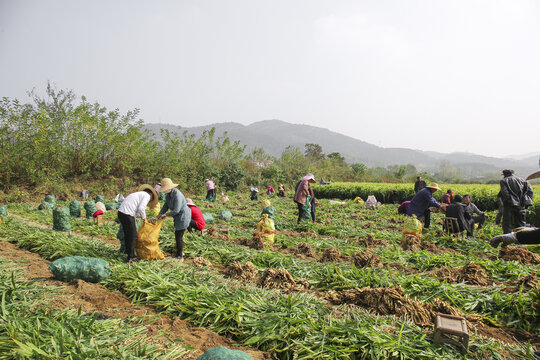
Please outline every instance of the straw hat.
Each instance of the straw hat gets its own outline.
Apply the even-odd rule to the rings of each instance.
[[[437,183],[432,183],[428,186],[425,187],[433,189],[438,190],[442,190],[439,187]]]
[[[530,180],[538,178],[540,178],[540,171],[538,171],[530,175],[526,178],[526,180]]]
[[[158,195],[154,188],[150,185],[148,184],[144,184],[140,186],[139,187],[137,190],[138,191],[150,190],[151,191],[153,195],[153,199],[151,199],[147,206],[150,208],[151,208],[155,207],[158,202]]]
[[[189,206],[196,206],[192,199],[188,198],[186,198],[186,204]]]
[[[163,178],[160,183],[161,185],[161,192],[165,192],[178,186],[180,184],[174,184],[170,178]]]

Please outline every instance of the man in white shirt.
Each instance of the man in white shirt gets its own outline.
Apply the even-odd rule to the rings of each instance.
[[[158,195],[154,188],[147,184],[144,184],[139,187],[137,192],[128,195],[124,200],[118,210],[118,218],[122,226],[124,233],[125,245],[128,262],[134,262],[138,261],[135,255],[135,248],[138,237],[137,230],[135,222],[135,218],[138,217],[144,220],[146,219],[146,206],[154,207],[158,200]]]

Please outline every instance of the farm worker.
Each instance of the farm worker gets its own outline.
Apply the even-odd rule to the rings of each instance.
[[[191,212],[191,220],[188,228],[186,229],[190,232],[197,230],[202,231],[205,227],[206,223],[202,213],[200,209],[196,206],[192,199],[188,198],[186,198],[186,203],[189,208],[190,208]]]
[[[222,195],[221,200],[221,201],[225,202],[229,201],[229,199],[228,195],[227,195],[222,192],[221,195]]]
[[[429,208],[432,207],[440,208],[445,211],[447,204],[441,204],[433,198],[433,194],[440,189],[437,183],[432,183],[431,185],[424,188],[419,191],[413,198],[407,209],[407,215],[411,216],[415,214],[418,219],[424,219],[424,228],[429,228],[430,224],[430,216],[431,212]]]
[[[258,188],[255,187],[251,187],[250,190],[250,199],[253,200],[258,200]]]
[[[512,232],[494,237],[490,241],[490,246],[497,247],[501,242],[505,246],[511,244],[540,244],[540,228],[527,228],[520,231]]]
[[[128,262],[134,262],[138,261],[135,255],[135,248],[138,237],[137,230],[135,222],[135,218],[138,217],[146,221],[146,213],[145,211],[147,206],[152,207],[158,202],[158,195],[154,189],[148,184],[143,184],[138,189],[138,191],[128,195],[121,204],[118,210],[118,218],[123,228],[125,239],[125,245]]]
[[[325,180],[321,178],[320,183],[319,181],[319,185],[327,185],[331,183],[325,181],[323,181]]]
[[[441,203],[448,204],[452,204],[453,196],[454,192],[450,189],[448,189],[446,193],[440,198],[439,202]]]
[[[284,197],[286,196],[285,191],[283,184],[280,184],[278,188],[278,192],[277,196],[280,197]]]
[[[468,235],[469,236],[473,236],[474,228],[474,222],[471,211],[463,202],[463,197],[458,194],[454,198],[454,203],[447,206],[446,209],[446,217],[456,218],[458,223],[459,229],[460,232],[466,230]]]
[[[207,194],[206,199],[208,201],[214,202],[216,198],[216,184],[215,186],[213,175],[210,179],[206,179],[205,181],[205,185],[207,190]]]
[[[428,185],[426,183],[424,180],[422,180],[421,176],[418,176],[415,183],[414,188],[415,193],[417,193]]]
[[[521,227],[525,226],[526,218],[526,208],[532,205],[533,192],[530,184],[526,181],[514,175],[514,170],[506,169],[501,173],[504,177],[500,182],[500,188],[503,205],[503,233],[510,233],[513,228]]]
[[[103,214],[105,211],[106,213],[106,208],[103,202],[99,201],[97,202],[96,203],[96,208],[97,210],[101,210]]]
[[[316,182],[313,174],[309,173],[300,180],[296,185],[295,190],[295,194],[293,199],[297,204],[299,213],[297,223],[299,223],[302,219],[307,217],[305,213],[306,212],[305,207],[307,206],[311,211],[311,217],[314,224],[315,222],[315,198],[314,193],[312,189],[309,184]]]
[[[407,214],[407,209],[411,202],[412,201],[403,201],[398,208],[398,213],[401,214]]]
[[[170,178],[163,178],[160,183],[161,185],[161,192],[166,194],[165,202],[156,219],[166,216],[171,216],[174,220],[176,251],[175,257],[182,261],[183,261],[183,238],[185,230],[190,225],[191,217],[191,210],[187,205],[186,200],[181,191],[176,188],[179,184],[174,184]]]
[[[463,204],[465,204],[473,217],[472,217],[474,221],[474,224],[478,224],[478,229],[481,229],[487,218],[486,214],[478,209],[478,208],[475,204],[471,202],[471,195],[466,193],[463,197]]]
[[[273,187],[272,186],[268,186],[267,189],[267,195],[273,195],[275,191]]]
[[[495,224],[498,225],[500,224],[503,216],[504,208],[504,204],[503,204],[501,192],[499,190],[499,194],[498,192],[497,196],[498,212],[495,219]]]
[[[386,202],[392,204],[397,204],[398,202],[398,198],[397,191],[394,189],[392,189],[388,194]]]

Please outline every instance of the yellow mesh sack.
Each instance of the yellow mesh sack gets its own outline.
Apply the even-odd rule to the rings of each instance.
[[[155,224],[151,222],[144,221],[142,225],[138,231],[138,239],[136,245],[136,249],[137,257],[141,259],[151,260],[158,259],[164,259],[164,255],[159,247],[159,243],[158,239],[160,231],[164,221],[164,219],[159,219]]]
[[[360,197],[356,197],[353,201],[354,203],[363,204],[364,202],[364,200]]]
[[[276,231],[275,230],[275,225],[273,220],[268,217],[268,214],[263,214],[257,225],[257,231],[259,232],[264,243],[267,246],[274,243],[275,235]]]
[[[411,216],[407,216],[403,226],[402,237],[403,238],[404,238],[408,235],[413,235],[417,237],[419,239],[421,239],[422,233],[422,228],[423,226],[421,221],[419,221],[415,215]]]
[[[151,208],[150,209],[150,213],[152,217],[157,217],[161,208],[159,202],[157,202],[155,206]]]

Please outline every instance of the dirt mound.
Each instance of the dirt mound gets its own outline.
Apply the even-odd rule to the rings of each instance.
[[[364,223],[362,226],[363,229],[367,229],[376,228],[376,225],[375,227],[372,221],[367,221],[369,222]]]
[[[459,315],[459,311],[436,298],[434,305],[411,299],[409,296],[403,294],[402,288],[398,286],[389,288],[372,288],[366,287],[340,291],[329,291],[326,297],[329,301],[335,304],[353,304],[368,308],[379,314],[400,316],[404,315],[411,320],[417,325],[422,326],[433,326],[433,320],[438,312]]]
[[[207,229],[208,235],[214,238],[216,238],[220,240],[227,241],[229,238],[229,230],[226,228],[222,229],[218,229],[214,227],[211,227]]]
[[[533,253],[526,249],[521,247],[501,247],[498,256],[503,259],[507,261],[517,261],[524,264],[530,264],[535,265],[540,264],[540,255]]]
[[[250,262],[247,262],[243,264],[237,261],[235,261],[230,265],[226,267],[225,272],[226,275],[234,279],[244,281],[253,281],[257,278],[258,272],[257,268]]]
[[[340,260],[341,258],[341,252],[339,249],[330,247],[324,250],[321,260],[323,262],[336,262]]]
[[[305,279],[301,279],[295,280],[286,269],[282,268],[278,270],[269,268],[264,271],[264,272],[259,280],[259,284],[261,287],[279,289],[287,291],[302,291],[309,287],[309,283]]]
[[[357,268],[372,267],[381,267],[382,265],[380,261],[380,257],[372,250],[368,248],[361,252],[358,252],[353,255],[353,262]]]
[[[311,245],[305,242],[300,242],[298,245],[296,250],[295,251],[296,254],[302,254],[306,256],[313,257],[314,255],[314,251]]]
[[[470,262],[465,265],[457,268],[453,268],[443,267],[433,271],[432,274],[440,280],[445,280],[450,283],[462,282],[473,285],[478,285],[485,286],[490,285],[490,281],[486,274],[485,270],[482,267],[471,262]]]
[[[203,257],[197,257],[192,260],[192,264],[197,267],[206,267],[211,265],[211,262],[205,258]]]
[[[506,293],[507,292],[511,293],[518,292],[522,287],[523,291],[528,291],[535,288],[540,286],[540,277],[539,279],[536,273],[533,273],[529,275],[516,281],[513,285],[506,288],[505,289]]]

